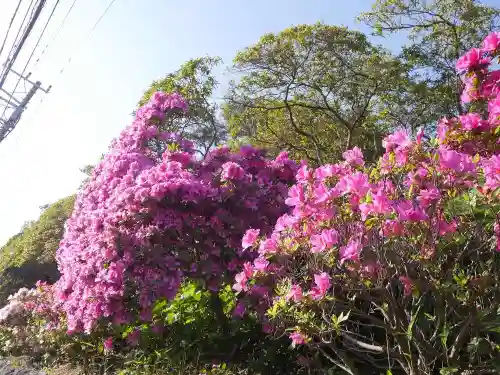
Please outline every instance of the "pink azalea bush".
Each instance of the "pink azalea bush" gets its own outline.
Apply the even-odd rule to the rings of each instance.
[[[423,374],[475,369],[479,365],[490,370],[498,353],[498,324],[500,317],[497,308],[500,301],[498,267],[500,263],[500,94],[500,73],[487,69],[500,51],[497,33],[486,39],[483,49],[473,49],[458,61],[457,68],[464,73],[465,89],[464,100],[474,100],[472,109],[487,108],[480,112],[472,112],[439,122],[436,139],[424,143],[422,131],[414,139],[402,129],[384,139],[385,153],[376,166],[366,167],[359,149],[344,152],[344,161],[312,169],[304,166],[296,173],[297,184],[290,189],[286,203],[293,209],[279,218],[271,235],[245,236],[243,246],[258,257],[252,262],[247,262],[235,278],[234,290],[240,293],[239,308],[272,324],[277,336],[287,331],[293,345],[306,344],[322,353],[325,358],[352,374],[371,370],[392,368],[392,373]],[[480,341],[488,350],[470,355]]]
[[[0,350],[3,354],[25,354],[32,355],[47,352],[49,348],[56,348],[60,342],[60,338],[65,335],[64,317],[54,304],[54,291],[52,286],[39,282],[36,288],[32,289],[22,288],[17,292],[8,298],[8,302],[4,307],[0,309],[0,342],[2,343]]]
[[[67,317],[69,332],[82,331],[90,332],[101,319],[119,324],[133,321],[138,317],[143,321],[150,321],[155,300],[174,298],[184,277],[199,280],[215,293],[226,280],[232,280],[237,268],[246,261],[253,260],[254,254],[241,248],[241,239],[246,229],[251,228],[263,235],[267,234],[276,220],[288,209],[285,200],[289,184],[293,181],[298,166],[283,153],[273,160],[266,159],[263,152],[246,145],[236,154],[224,147],[212,150],[204,160],[196,160],[192,143],[172,134],[158,131],[158,127],[171,112],[186,110],[186,104],[180,95],[156,92],[148,103],[138,110],[134,121],[112,144],[107,154],[94,170],[91,179],[77,198],[73,214],[66,224],[66,231],[56,256],[62,278],[56,283],[57,299]]]

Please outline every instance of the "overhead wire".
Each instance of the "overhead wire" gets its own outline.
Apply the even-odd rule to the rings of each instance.
[[[69,15],[73,9],[77,1],[78,0],[74,0],[69,9],[65,15],[53,38],[46,44],[40,55],[35,62],[31,69],[34,69],[41,59],[46,51],[47,51],[49,47],[55,40],[56,39],[63,28],[67,19],[68,19]]]
[[[77,46],[82,46],[86,41],[89,38],[108,12],[111,7],[115,2],[117,0],[111,0],[111,1],[97,20],[81,40]],[[59,80],[60,77],[72,60],[77,51],[74,51],[70,56],[66,63],[62,67],[57,76]],[[46,95],[44,95],[40,100],[30,115],[29,123],[34,116],[34,115],[39,109],[45,99]],[[24,126],[25,130],[28,125],[29,124],[25,124]],[[16,137],[15,143],[17,144],[18,140]],[[69,14],[66,14],[66,18],[67,16]],[[72,6],[73,8],[74,2]]]
[[[47,20],[31,53],[15,85],[13,91],[12,89],[13,94],[16,90],[21,80],[24,75],[31,60],[36,50],[37,49],[44,34],[61,0],[57,0]],[[0,118],[3,118],[7,109],[10,104],[12,97],[13,96],[10,96],[7,105],[4,109]]]
[[[115,2],[115,0],[111,0],[111,1],[107,7],[103,12],[96,22],[93,25],[89,31],[82,39],[81,43],[78,44],[78,46],[82,46],[86,39],[90,37],[93,32],[102,20],[107,13],[111,7]],[[65,65],[60,69],[59,75],[61,75],[67,66],[70,64],[75,53],[72,53],[69,58]]]
[[[13,16],[12,16],[7,29],[6,34],[2,43],[2,45],[0,48],[0,58],[2,54],[7,40],[15,18],[16,18],[17,13],[23,0],[19,0],[16,8],[14,12]]]
[[[27,27],[23,28],[30,11],[34,9],[32,9],[35,0],[32,0],[26,12],[22,22],[19,28],[13,43],[5,61],[2,71],[0,74],[0,88],[3,84],[8,71],[7,67],[12,65],[16,59],[11,57],[14,51],[14,56],[17,56],[17,54],[21,49],[23,42],[20,46],[18,43],[18,39],[22,31],[26,34]],[[34,16],[32,11],[31,18]],[[28,24],[29,25],[31,21],[29,21]]]

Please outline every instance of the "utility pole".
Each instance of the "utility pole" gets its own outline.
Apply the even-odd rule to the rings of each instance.
[[[11,68],[5,72],[5,77],[10,73],[15,74],[18,78],[19,81],[23,81],[24,92],[14,92],[10,93],[4,89],[0,87],[0,107],[3,113],[0,118],[0,142],[4,140],[7,136],[15,127],[19,121],[23,112],[27,107],[28,104],[38,90],[48,94],[51,86],[44,89],[40,81],[33,82],[29,79],[31,74],[30,72],[25,76],[16,72]],[[5,64],[7,69],[9,65]]]

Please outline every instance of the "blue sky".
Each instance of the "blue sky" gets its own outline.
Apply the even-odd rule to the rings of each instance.
[[[252,1],[206,0],[117,0],[89,39],[84,37],[111,0],[78,0],[60,35],[48,48],[32,71],[32,78],[54,86],[48,95],[37,94],[12,134],[0,144],[0,245],[19,230],[25,221],[36,219],[40,212],[39,207],[75,192],[83,177],[78,169],[87,164],[93,164],[106,149],[109,143],[130,120],[130,115],[142,93],[152,81],[177,68],[186,60],[208,54],[221,56],[228,65],[237,51],[255,42],[265,32],[277,32],[293,24],[323,22],[363,29],[355,20],[357,14],[370,8],[372,0],[256,0]],[[40,44],[39,53],[52,37],[73,0],[61,0],[61,4]],[[2,0],[2,11],[0,15],[0,35],[2,37],[17,0]],[[35,39],[31,38],[16,67],[21,71]],[[40,25],[45,21],[55,0],[49,1]],[[387,47],[398,47],[395,40],[384,40]],[[33,33],[38,36],[39,27]],[[221,76],[223,82],[228,76]],[[71,56],[71,64],[66,63]]]

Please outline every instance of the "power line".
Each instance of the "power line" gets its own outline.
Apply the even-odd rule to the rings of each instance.
[[[9,52],[7,56],[7,58],[3,66],[2,73],[1,71],[0,77],[4,77],[4,74],[7,74],[8,70],[7,69],[7,64],[11,58],[11,56],[13,52],[18,46],[18,40],[22,31],[26,30],[25,25],[26,20],[28,17],[29,13],[32,8],[34,4],[35,0],[31,0],[31,2],[25,14],[21,24],[18,30]]]
[[[19,0],[19,1],[12,17],[9,23],[7,31],[1,47],[0,48],[0,57],[1,57],[9,34],[12,27],[13,22],[16,16],[20,6],[23,0]]]
[[[115,2],[115,0],[112,0],[104,11],[101,15],[93,25],[87,34],[83,37],[81,41],[78,45],[79,46],[83,45],[87,38],[89,38],[93,32],[105,16],[111,7]],[[31,114],[29,122],[30,123],[34,117],[34,113],[40,108],[45,98],[44,95],[39,102],[35,109]],[[61,69],[58,75],[60,77],[69,63],[70,63],[75,53],[72,53],[70,57],[66,63]],[[28,124],[24,124],[25,131]],[[0,133],[0,143],[2,138]],[[18,139],[16,138],[15,142],[17,143]],[[49,90],[45,90],[41,89],[46,92]],[[70,9],[68,13],[72,10]],[[65,19],[68,16],[66,15]],[[74,2],[72,6],[73,8]],[[0,130],[1,133],[1,127]]]
[[[37,20],[45,4],[45,0],[41,0],[38,4],[37,8],[35,9],[33,14],[22,36],[20,41],[17,46],[12,57],[6,63],[4,71],[0,80],[0,88],[3,87],[9,71],[12,67],[17,57],[29,35]]]
[[[115,2],[115,0],[111,0],[111,1],[107,7],[89,31],[82,39],[81,43],[77,44],[80,46],[86,41],[86,39],[90,37],[92,33],[96,28],[102,20],[107,13],[111,7]],[[65,69],[69,64],[71,61],[75,53],[71,54],[68,60],[64,66],[62,68],[58,74],[62,74]]]
[[[60,2],[60,0],[57,0],[50,14],[48,19],[43,28],[37,41],[20,75],[12,92],[15,93],[18,86],[25,73],[30,62],[49,24],[52,18],[54,13]],[[7,109],[11,103],[12,97],[10,95],[7,105],[4,109],[2,114],[0,118],[3,118]],[[46,0],[43,0],[42,8]],[[38,19],[39,12],[36,17]],[[0,86],[1,88],[1,83]]]
[[[63,19],[54,36],[51,41],[49,41],[42,51],[40,55],[31,69],[34,69],[44,54],[48,49],[48,48],[54,41],[58,36],[60,32],[63,28],[66,21],[68,17],[75,5],[77,1],[78,0],[74,0],[72,4]]]

